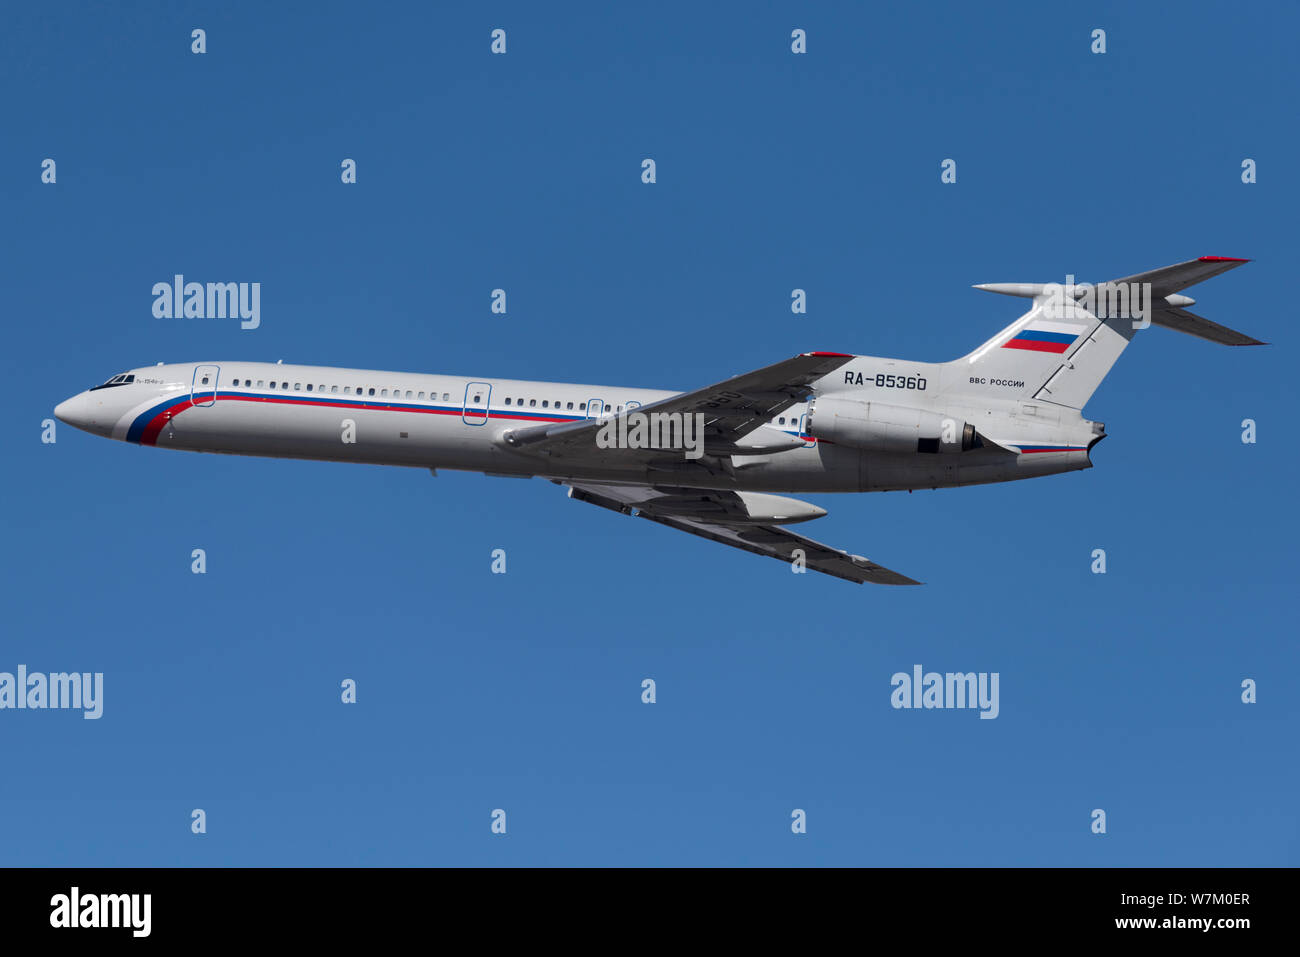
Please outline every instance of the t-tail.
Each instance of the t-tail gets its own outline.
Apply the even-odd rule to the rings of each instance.
[[[1139,329],[1155,324],[1226,345],[1261,345],[1261,341],[1186,311],[1195,301],[1180,291],[1249,261],[1218,256],[1201,258],[1099,284],[992,283],[975,286],[979,289],[1033,300],[1031,310],[968,355],[945,365],[947,392],[987,395],[990,384],[1009,390],[1000,394],[1081,410]]]

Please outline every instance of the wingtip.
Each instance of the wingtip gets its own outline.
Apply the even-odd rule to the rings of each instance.
[[[1197,259],[1201,262],[1228,262],[1245,263],[1250,262],[1253,260],[1233,257],[1211,256],[1202,256]]]

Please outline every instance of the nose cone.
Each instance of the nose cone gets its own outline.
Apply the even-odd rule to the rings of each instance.
[[[59,403],[54,410],[55,416],[61,421],[76,428],[99,435],[108,435],[107,418],[103,415],[102,402],[95,400],[87,391]]]

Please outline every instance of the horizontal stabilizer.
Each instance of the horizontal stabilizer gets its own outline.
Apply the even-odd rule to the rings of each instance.
[[[1194,304],[1194,299],[1178,294],[1181,290],[1249,262],[1245,259],[1209,256],[1109,281],[1102,286],[1126,286],[1150,284],[1149,308],[1151,323],[1226,345],[1261,345],[1266,343],[1187,311],[1184,307]],[[1085,284],[1011,283],[987,283],[974,285],[977,289],[1015,297],[1037,299],[1052,293],[1077,299],[1093,288]]]
[[[1153,298],[1162,298],[1204,281],[1245,264],[1251,260],[1229,257],[1206,256],[1192,260],[1109,281],[1115,284],[1151,283]]]
[[[1152,323],[1210,341],[1231,346],[1267,344],[1252,337],[1194,314],[1181,307],[1192,304],[1191,298],[1175,295],[1183,289],[1245,264],[1250,260],[1227,257],[1205,256],[1197,259],[1111,281],[1114,285],[1142,283],[1150,283],[1152,308],[1150,319]]]
[[[1152,310],[1151,321],[1155,324],[1217,343],[1234,346],[1268,344],[1250,336],[1201,317],[1184,309],[1170,307],[1161,303]]]

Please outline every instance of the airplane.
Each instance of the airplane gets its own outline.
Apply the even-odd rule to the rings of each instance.
[[[568,497],[852,582],[903,585],[921,584],[863,557],[805,538],[786,527],[822,517],[826,509],[782,494],[932,489],[1017,480],[1091,468],[1090,451],[1105,435],[1104,424],[1083,418],[1083,407],[1137,331],[1150,323],[1230,346],[1265,343],[1186,311],[1195,301],[1179,291],[1249,261],[1206,256],[1091,287],[1085,284],[997,283],[974,288],[1031,300],[1029,311],[963,358],[937,363],[813,351],[690,392],[250,362],[165,363],[122,372],[56,406],[59,420],[93,434],[147,446],[235,454],[476,471],[494,476],[543,477],[568,488]],[[1128,309],[1113,290],[1132,290]]]

